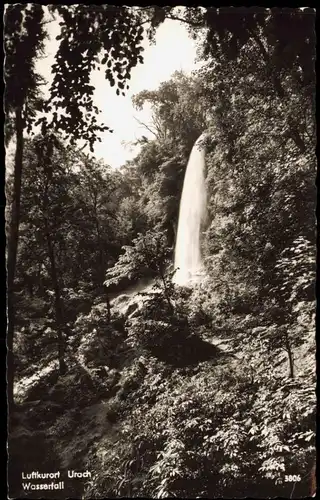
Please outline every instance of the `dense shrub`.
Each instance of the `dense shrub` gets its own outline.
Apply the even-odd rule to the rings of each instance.
[[[206,28],[199,47],[203,65],[190,76],[177,72],[157,89],[141,91],[132,101],[138,109],[150,103],[152,140],[144,136],[137,140],[140,150],[135,158],[117,170],[89,157],[54,134],[25,140],[17,268],[15,284],[16,328],[14,343],[17,397],[30,427],[18,421],[12,437],[12,451],[21,478],[18,439],[27,450],[30,468],[43,456],[50,469],[88,468],[95,472],[85,491],[85,498],[140,497],[305,497],[309,492],[305,481],[315,454],[315,305],[314,294],[315,258],[315,133],[313,93],[312,17],[310,10],[239,12],[239,24],[232,12],[209,8],[174,11],[153,6],[141,10],[124,9],[144,26],[150,22],[150,36],[166,16],[184,19],[191,31]],[[194,142],[204,132],[207,215],[201,226],[201,247],[206,275],[202,282],[191,289],[173,285],[172,263],[185,170]],[[93,37],[101,35],[98,25],[91,31],[91,19],[112,15],[113,9],[93,9],[85,23]],[[71,10],[59,7],[65,22],[81,21],[84,11],[76,6]],[[284,476],[300,474],[301,483],[289,484]],[[34,430],[45,429],[52,441]],[[34,108],[31,94],[26,113]],[[71,496],[84,497],[77,487]],[[115,71],[109,60],[107,74]]]
[[[196,375],[190,371],[188,376],[177,370],[167,374],[150,360],[148,372],[140,389],[136,394],[136,403],[127,419],[123,421],[117,456],[105,454],[103,464],[97,459],[94,470],[99,470],[95,486],[101,494],[126,495],[130,492],[133,496],[188,497],[199,495],[212,498],[239,495],[261,496],[262,491],[271,495],[282,495],[285,490],[284,473],[305,475],[313,455],[315,432],[315,394],[307,381],[294,382],[281,376],[273,379],[267,373],[252,380],[251,376],[242,374],[240,367],[232,373],[228,369],[218,368],[214,370],[204,363]]]
[[[88,315],[79,315],[75,325],[76,336],[73,342],[73,347],[78,346],[77,355],[81,359],[84,364],[93,363],[94,366],[105,365],[113,365],[117,363],[117,359],[126,335],[124,327],[124,319],[119,316],[114,317],[110,321],[107,303],[104,302],[93,306]]]

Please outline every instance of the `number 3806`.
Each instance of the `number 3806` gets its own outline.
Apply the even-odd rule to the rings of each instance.
[[[301,476],[299,475],[286,475],[285,478],[285,482],[297,482],[301,481]]]

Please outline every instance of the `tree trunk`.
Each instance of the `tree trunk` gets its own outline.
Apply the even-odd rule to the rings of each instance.
[[[18,244],[20,213],[21,186],[23,163],[23,148],[24,144],[23,131],[24,127],[21,107],[17,108],[15,114],[16,145],[14,169],[14,180],[12,197],[11,216],[7,247],[7,320],[8,324],[7,331],[7,386],[8,404],[9,416],[14,408],[14,398],[13,394],[14,380],[14,365],[13,344],[15,316],[14,305],[14,284],[16,265]]]
[[[111,318],[111,308],[109,295],[107,290],[106,294],[107,310],[107,315],[108,321],[110,324]]]
[[[61,296],[57,270],[55,259],[55,255],[53,246],[48,226],[47,221],[45,222],[46,230],[46,237],[47,241],[48,253],[50,263],[51,273],[51,278],[54,290],[55,315],[56,321],[57,334],[58,346],[58,350],[59,370],[61,376],[66,373],[67,369],[64,357],[65,349],[65,343],[63,338],[64,324]]]
[[[285,333],[285,338],[286,348],[288,355],[290,372],[290,376],[293,380],[294,378],[294,367],[293,356],[290,341],[287,330]]]
[[[167,284],[165,278],[164,273],[161,267],[162,266],[159,266],[158,270],[164,289],[164,295],[166,300],[169,307],[170,312],[173,317],[175,311],[174,308],[174,307],[170,299],[170,296],[168,292]]]
[[[102,244],[100,228],[98,217],[97,203],[97,199],[95,196],[94,203],[94,213],[96,229],[98,242],[100,267],[99,277],[100,281],[99,286],[104,290],[106,294],[107,312],[107,317],[109,324],[111,320],[111,308],[109,295],[108,290],[104,285],[104,278],[106,270],[104,254],[104,250]]]
[[[54,247],[51,235],[51,231],[48,223],[50,215],[49,202],[49,191],[50,183],[52,180],[52,165],[51,160],[52,150],[50,146],[45,152],[43,149],[39,161],[43,161],[43,172],[45,179],[45,186],[43,199],[44,231],[47,244],[48,256],[50,264],[50,276],[54,292],[54,304],[57,333],[58,352],[59,370],[60,376],[66,373],[67,369],[64,357],[65,351],[65,342],[63,337],[63,333],[65,328],[63,311],[60,288],[58,277]]]

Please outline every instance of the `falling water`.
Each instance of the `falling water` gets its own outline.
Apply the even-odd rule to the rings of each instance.
[[[204,174],[205,160],[205,153],[203,148],[199,143],[203,138],[202,134],[195,143],[191,152],[185,175],[180,205],[174,267],[177,270],[174,276],[173,281],[177,284],[187,286],[201,278],[203,271],[203,267],[200,248],[200,232],[201,224],[204,218],[206,209],[206,191]]]

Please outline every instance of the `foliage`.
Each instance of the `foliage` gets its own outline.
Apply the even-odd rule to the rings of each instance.
[[[143,91],[133,97],[133,103],[137,109],[142,109],[146,103],[150,103],[152,107],[152,130],[159,144],[166,142],[176,144],[178,138],[190,151],[196,139],[201,135],[205,128],[208,114],[205,99],[197,92],[197,78],[187,77],[182,71],[174,73],[170,81],[161,83],[158,89],[154,91]]]
[[[188,76],[181,72],[175,72],[169,81],[161,83],[157,90],[149,91],[143,91],[133,97],[133,103],[137,109],[141,109],[147,104],[151,105],[152,114],[151,123],[142,125],[154,135],[154,139],[141,142],[141,151],[132,163],[141,179],[140,196],[140,211],[145,214],[149,225],[159,225],[163,230],[167,231],[170,245],[174,243],[176,235],[180,200],[184,175],[188,157],[195,141],[209,124],[210,116],[206,100],[202,93],[198,91],[199,83],[197,76]]]
[[[92,71],[97,68],[104,68],[106,78],[111,86],[116,86],[116,95],[125,95],[125,90],[129,88],[128,83],[131,71],[139,62],[143,62],[142,52],[143,28],[140,14],[127,6],[98,6],[78,5],[68,6],[59,5],[50,7],[51,11],[59,16],[61,31],[57,38],[60,42],[52,69],[54,76],[50,91],[50,100],[46,104],[45,113],[53,111],[53,119],[50,124],[46,116],[41,117],[38,122],[42,124],[43,130],[52,125],[55,130],[60,130],[74,141],[81,139],[89,142],[91,150],[95,141],[101,139],[99,133],[110,128],[102,124],[98,124],[96,116],[99,112],[93,101],[94,88],[90,83],[90,78]]]
[[[283,491],[283,472],[304,474],[306,469],[301,469],[300,454],[312,455],[314,434],[312,424],[314,417],[310,413],[310,405],[314,408],[314,391],[308,389],[306,385],[278,379],[271,381],[269,377],[261,377],[253,382],[246,376],[237,372],[232,373],[203,366],[196,375],[173,372],[169,375],[154,365],[150,359],[149,369],[141,389],[135,393],[141,398],[123,425],[121,443],[118,448],[120,456],[104,454],[103,471],[109,470],[110,478],[106,481],[106,474],[101,473],[101,492],[122,495],[130,491],[133,496],[143,496],[172,497],[201,495],[210,497],[220,495],[237,496],[240,492],[257,497],[263,487],[276,494]],[[251,477],[250,486],[243,487],[243,477]]]
[[[183,348],[190,334],[185,318],[181,318],[174,320],[176,321],[147,319],[142,323],[140,318],[131,319],[127,326],[128,330],[128,335],[126,342],[129,346],[138,349],[139,351],[144,350],[161,359],[165,359],[168,362],[173,361],[177,363],[181,357],[183,360]],[[166,313],[170,315],[170,311]]]
[[[52,145],[51,160],[51,178],[46,172],[45,157],[37,157],[37,148],[42,149],[49,139],[37,138],[27,145],[25,156],[25,187],[22,199],[22,215],[21,244],[19,256],[24,275],[22,280],[34,288],[36,280],[38,286],[48,286],[48,261],[44,228],[46,223],[55,248],[58,268],[66,289],[70,289],[69,297],[72,301],[72,289],[85,302],[85,296],[94,287],[99,287],[106,268],[115,261],[120,251],[121,243],[120,222],[118,218],[116,201],[118,192],[121,186],[117,177],[108,170],[72,149],[68,149],[58,140]],[[45,197],[49,198],[45,206]],[[69,299],[66,291],[65,300]],[[75,262],[74,255],[79,256]],[[25,269],[26,264],[29,268]]]
[[[37,102],[36,106],[40,106],[40,91],[39,86],[43,83],[42,79],[35,71],[35,64],[36,58],[43,53],[44,43],[46,36],[43,18],[44,17],[43,6],[36,4],[31,4],[26,7],[20,4],[8,5],[5,12],[4,32],[5,50],[5,62],[4,75],[6,84],[4,98],[5,110],[8,121],[10,112],[14,111],[17,107],[24,107],[24,117],[29,127],[35,116],[32,106]]]
[[[88,314],[80,314],[75,323],[74,333],[76,337],[75,342],[78,346],[78,356],[80,356],[84,364],[90,366],[92,363],[95,367],[102,365],[113,365],[116,361],[118,354],[118,349],[122,347],[122,344],[126,337],[122,318],[115,317],[110,323],[108,315],[108,311],[105,303],[101,303],[93,306]]]
[[[145,234],[141,234],[132,241],[132,245],[124,247],[125,252],[120,257],[117,263],[107,273],[105,284],[108,287],[114,284],[118,284],[120,280],[127,277],[132,281],[147,276],[164,279],[166,268],[169,263],[170,248],[168,248],[165,234],[158,231],[156,227],[155,230],[148,230]]]
[[[282,252],[278,262],[275,267],[282,276],[282,286],[277,289],[281,294],[284,300],[287,300],[289,303],[296,304],[302,301],[310,300],[314,299],[315,289],[313,282],[315,267],[315,250],[311,242],[303,236],[300,236],[293,241],[292,247],[286,248]]]
[[[30,132],[35,116],[35,112],[42,105],[41,94],[39,87],[40,81],[39,75],[35,71],[35,64],[36,58],[43,49],[46,34],[43,28],[43,10],[41,6],[16,4],[7,6],[5,17],[5,37],[4,35],[6,58],[4,75],[6,84],[5,97],[5,112],[6,116],[5,139],[7,144],[15,133],[16,142],[14,164],[13,188],[9,199],[11,199],[11,210],[9,215],[8,232],[7,270],[8,296],[8,322],[7,343],[8,353],[7,357],[8,375],[8,403],[10,408],[14,406],[13,389],[14,378],[13,341],[15,319],[14,300],[14,279],[15,281],[19,230],[21,189],[23,165],[24,132],[25,128]]]
[[[261,71],[264,78],[269,79],[276,88],[279,95],[283,94],[282,83],[288,75],[293,76],[302,88],[312,92],[312,87],[314,80],[314,46],[315,34],[314,29],[315,11],[311,9],[301,9],[295,8],[287,9],[275,8],[268,10],[263,8],[241,9],[225,7],[218,9],[211,7],[207,9],[194,9],[185,13],[186,21],[190,21],[191,29],[195,36],[199,27],[205,26],[206,30],[203,48],[203,56],[208,59],[217,58],[221,64],[223,59],[234,61],[243,56],[244,50],[251,45],[258,50],[258,60],[255,60],[255,72]],[[192,16],[197,17],[197,26],[192,26]]]
[[[56,438],[57,469],[75,460],[80,469],[96,471],[81,497],[227,497],[292,496],[293,485],[285,482],[285,475],[301,474],[302,481],[294,486],[296,496],[306,496],[306,479],[315,456],[315,327],[314,292],[315,248],[314,213],[315,175],[313,97],[313,14],[308,11],[239,11],[209,8],[86,6],[50,6],[61,18],[60,44],[54,68],[52,95],[53,125],[62,132],[50,131],[26,140],[23,154],[24,170],[15,305],[18,325],[14,344],[20,402],[40,400],[26,418]],[[157,89],[142,91],[132,99],[137,109],[150,104],[154,118],[146,125],[155,137],[139,139],[140,153],[117,171],[63,141],[64,134],[93,143],[105,126],[97,123],[90,77],[93,68],[104,67],[108,82],[124,93],[131,70],[139,61],[144,27],[150,40],[165,18],[184,22],[198,38],[203,67],[188,77],[179,71]],[[200,240],[207,274],[201,284],[190,289],[172,285],[172,260],[184,174],[192,145],[205,130],[208,215]],[[68,373],[58,376],[55,350],[59,334],[63,339]],[[62,321],[56,322],[57,291],[61,303]],[[51,443],[45,443],[43,456],[48,456]],[[31,449],[38,436],[26,440]],[[13,198],[10,178],[7,195]],[[38,6],[33,12],[41,18]]]

